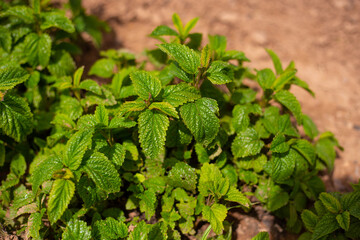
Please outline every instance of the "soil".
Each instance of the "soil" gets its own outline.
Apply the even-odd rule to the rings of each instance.
[[[89,13],[97,15],[101,19],[107,21],[114,30],[105,37],[102,49],[115,48],[126,48],[140,56],[145,48],[151,49],[158,42],[146,36],[156,27],[161,24],[172,26],[171,16],[176,11],[185,22],[195,17],[201,18],[193,31],[208,34],[218,34],[225,35],[228,40],[228,49],[243,50],[252,62],[247,65],[255,68],[272,67],[271,61],[263,48],[269,48],[275,51],[286,66],[291,60],[295,61],[299,77],[307,82],[316,94],[316,98],[312,98],[309,94],[301,89],[295,88],[291,90],[298,98],[302,106],[303,112],[313,118],[320,131],[332,131],[346,151],[338,153],[333,175],[334,181],[334,186],[329,186],[329,190],[342,192],[350,190],[350,183],[359,181],[360,175],[360,66],[360,1],[354,0],[286,0],[280,1],[258,0],[199,0],[195,1],[185,0],[178,1],[166,0],[83,0],[83,4]],[[270,230],[275,224],[266,224],[262,221],[252,219],[244,220],[245,216],[238,216],[240,223],[236,231],[241,239],[249,239],[259,230]],[[252,221],[258,222],[251,225]]]

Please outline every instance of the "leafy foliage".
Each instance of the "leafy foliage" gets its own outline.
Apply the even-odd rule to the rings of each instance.
[[[296,76],[297,71],[293,62],[284,70],[278,56],[272,50],[267,50],[274,64],[275,72],[268,68],[255,71],[243,65],[249,60],[243,52],[226,49],[227,42],[225,36],[209,35],[209,44],[202,48],[202,33],[190,33],[199,19],[195,18],[184,25],[177,13],[173,15],[174,28],[162,25],[157,27],[149,36],[161,41],[157,48],[146,51],[148,61],[138,62],[135,55],[125,50],[100,51],[100,57],[86,73],[84,66],[76,69],[74,55],[81,53],[82,33],[86,32],[97,47],[101,44],[101,32],[108,29],[106,24],[87,14],[80,0],[69,0],[65,10],[54,9],[48,1],[32,0],[29,5],[20,1],[1,2],[0,53],[0,168],[8,175],[2,179],[0,190],[0,222],[5,231],[15,231],[35,239],[61,238],[66,239],[181,239],[187,236],[199,235],[199,222],[206,222],[210,224],[203,236],[207,237],[212,229],[222,239],[231,239],[231,226],[226,220],[229,210],[239,208],[247,212],[256,202],[277,216],[286,220],[287,230],[299,233],[304,225],[308,232],[303,235],[312,239],[339,236],[357,239],[360,223],[359,188],[356,184],[353,192],[348,194],[326,193],[324,184],[317,174],[325,168],[332,172],[337,149],[343,150],[331,132],[320,133],[311,118],[302,112],[300,104],[290,90],[292,85],[297,85],[312,93],[307,84]],[[269,239],[268,233],[260,233],[252,239]],[[110,79],[107,83],[99,84],[93,76]],[[305,208],[311,201],[315,201],[315,210]],[[264,90],[258,95],[253,84],[257,84]],[[153,71],[146,71],[148,62],[153,64]],[[246,85],[245,77],[254,83]]]

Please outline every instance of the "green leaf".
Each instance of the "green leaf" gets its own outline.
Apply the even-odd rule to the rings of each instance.
[[[46,67],[49,63],[50,58],[52,41],[50,36],[49,35],[44,33],[45,34],[38,35],[35,33],[29,33],[31,34],[27,35],[24,41],[25,47],[24,51],[25,51],[27,58],[28,62],[34,67],[41,65],[42,67]]]
[[[10,16],[21,19],[24,23],[29,24],[33,23],[35,19],[34,18],[33,10],[29,7],[28,6],[24,6],[18,5],[19,6],[14,6],[9,8],[5,11],[3,11],[0,15],[1,16],[3,17]]]
[[[113,71],[116,64],[113,59],[104,59],[106,58],[98,60],[97,60],[91,68],[88,74],[91,75],[96,75],[103,78],[109,78],[113,75]]]
[[[193,83],[194,81],[194,77],[190,74],[186,72],[181,68],[177,62],[173,62],[167,67],[169,68],[169,72],[174,76],[184,81],[189,83]]]
[[[225,53],[227,42],[226,38],[225,36],[217,35],[208,35],[210,49],[214,50],[219,54],[223,54],[224,51]]]
[[[6,90],[11,89],[17,85],[25,81],[29,78],[30,75],[27,72],[27,71],[22,68],[18,67],[10,67],[6,68],[0,69],[0,90]]]
[[[225,206],[221,204],[214,204],[210,207],[208,206],[204,206],[202,212],[204,219],[209,221],[212,227],[213,231],[217,234],[221,234],[222,230],[224,229],[223,225],[223,221],[224,221],[227,215],[227,210]]]
[[[149,107],[150,110],[155,109],[157,109],[166,114],[177,119],[179,118],[177,110],[171,104],[167,102],[153,102]]]
[[[271,89],[271,87],[275,81],[276,79],[276,77],[271,69],[266,68],[266,69],[261,70],[257,72],[257,80],[262,89],[266,90],[267,89]]]
[[[308,84],[304,81],[295,76],[292,80],[291,83],[298,86],[302,88],[312,95],[314,97],[315,97],[315,93],[310,89]]]
[[[176,121],[170,121],[170,123],[166,136],[166,146],[169,147],[176,147],[180,145],[186,145],[190,144],[193,138],[190,131],[188,129],[182,121],[175,120]]]
[[[45,208],[40,211],[42,212],[37,212],[33,213],[30,215],[27,223],[28,237],[32,237],[34,239],[41,239],[39,231],[40,231],[42,222],[42,217],[45,211]]]
[[[193,29],[197,22],[198,22],[199,18],[198,17],[191,19],[184,27],[184,33],[183,31],[184,36],[187,36],[189,33],[191,29]]]
[[[95,111],[95,119],[99,125],[104,126],[108,126],[109,122],[109,116],[107,110],[104,106],[105,105],[98,105]]]
[[[315,149],[313,145],[308,141],[304,139],[300,139],[296,141],[291,147],[297,150],[308,162],[311,166],[313,166],[315,165],[316,157]]]
[[[128,112],[141,111],[145,109],[146,107],[146,102],[140,99],[135,100],[137,101],[128,101],[122,104],[119,110],[119,115],[121,116]]]
[[[79,167],[81,163],[86,150],[91,146],[92,141],[91,141],[93,134],[93,129],[89,130],[85,129],[87,130],[81,130],[79,131],[70,138],[66,145],[66,148],[63,161],[65,166],[69,167],[72,170],[77,170]]]
[[[233,107],[232,116],[233,114],[232,123],[234,128],[237,133],[239,133],[244,130],[247,129],[250,123],[250,119],[248,115],[247,107],[243,105],[235,105],[234,109]]]
[[[288,151],[290,147],[288,143],[287,144],[286,139],[284,135],[285,134],[280,133],[275,136],[271,144],[270,150],[273,152],[278,153],[283,153]]]
[[[76,65],[74,61],[69,53],[63,50],[61,51],[57,51],[51,55],[50,64],[49,62],[48,68],[49,72],[53,75],[60,77],[65,76],[72,75],[75,70]]]
[[[32,132],[33,126],[33,117],[30,109],[27,103],[24,99],[17,96],[8,93],[4,95],[3,101],[0,101],[0,127],[5,134],[13,138],[19,142],[24,139],[26,135]]]
[[[272,86],[273,89],[278,90],[282,89],[284,86],[285,85],[291,81],[295,76],[296,72],[296,70],[292,69],[284,71],[280,74],[273,83]]]
[[[57,125],[68,129],[74,129],[76,126],[75,122],[67,115],[60,113],[58,115],[57,113],[51,122],[51,124]]]
[[[255,236],[250,240],[270,240],[269,234],[266,232],[260,232]]]
[[[208,98],[202,98],[197,100],[193,103],[187,103],[180,107],[180,114],[185,124],[189,129],[194,136],[196,141],[206,146],[209,145],[216,136],[220,127],[219,120],[215,114],[219,112],[218,106],[216,100]]]
[[[50,156],[44,160],[39,163],[34,170],[31,177],[32,189],[32,190],[36,194],[39,187],[44,181],[49,180],[50,180],[54,172],[61,169],[63,166],[62,162],[60,157],[53,155],[54,156]]]
[[[260,140],[258,135],[256,131],[252,128],[247,128],[246,130],[239,133],[238,134],[234,140],[231,146],[231,150],[235,158],[251,156],[258,154],[261,150],[264,145],[263,141]]]
[[[282,65],[280,60],[278,56],[271,50],[270,49],[266,49],[267,52],[271,58],[273,62],[275,70],[276,70],[277,75],[281,74],[283,71]]]
[[[278,185],[274,183],[271,179],[269,179],[264,181],[260,181],[258,187],[255,192],[255,195],[261,202],[266,203],[266,209],[273,212],[274,211],[286,205],[289,201],[289,194]]]
[[[8,29],[4,28],[5,27],[0,27],[0,46],[4,51],[9,53],[11,51],[12,43],[12,39],[11,34]]]
[[[175,28],[176,27],[182,37],[184,35],[183,26],[182,22],[179,16],[177,15],[179,14],[174,13],[172,16],[172,20],[174,24]]]
[[[316,150],[316,153],[321,160],[325,162],[326,165],[330,172],[332,172],[334,167],[334,163],[336,156],[336,151],[335,151],[333,142],[328,138],[322,138],[317,141],[315,146]]]
[[[101,239],[108,240],[113,239],[126,238],[128,234],[128,230],[126,225],[122,222],[120,222],[111,217],[109,217],[105,219],[107,220],[101,220],[96,222],[95,225],[101,236]]]
[[[200,98],[201,97],[200,93],[196,88],[189,85],[185,83],[178,83],[180,84],[166,86],[164,89],[164,92],[162,96],[164,102],[167,102],[176,107],[183,105],[184,103],[191,102]]]
[[[168,128],[169,124],[169,120],[167,116],[161,113],[150,111],[152,110],[146,110],[140,114],[138,119],[139,135],[139,140],[144,153],[152,159],[156,158],[164,151],[164,147],[166,138],[166,132]]]
[[[281,90],[274,95],[275,100],[282,104],[284,106],[291,111],[295,118],[298,124],[301,125],[302,123],[302,117],[301,108],[300,104],[296,98],[293,94],[286,90]]]
[[[241,62],[245,61],[250,62],[250,60],[245,56],[244,52],[239,51],[235,50],[226,50],[222,55],[221,60],[226,61],[232,60],[236,60]]]
[[[350,224],[350,213],[347,211],[345,211],[341,213],[336,216],[336,219],[341,228],[342,228],[346,231],[348,231]]]
[[[321,201],[328,211],[332,212],[333,213],[339,213],[342,209],[341,205],[338,199],[337,199],[329,193],[324,192],[319,195],[319,200],[321,200]]]
[[[5,146],[1,141],[0,144],[0,167],[2,167],[4,165],[5,161],[5,157],[6,153]]]
[[[75,28],[70,19],[67,18],[63,13],[57,12],[45,12],[41,13],[42,22],[40,26],[41,30],[45,30],[49,28],[55,27],[56,28],[61,29],[69,33],[73,33],[75,30]]]
[[[86,222],[76,219],[74,220],[70,220],[67,225],[62,235],[62,239],[65,240],[79,240],[77,239],[85,240],[89,240],[91,237],[91,231],[90,227],[87,226]]]
[[[305,209],[301,214],[301,218],[305,226],[308,231],[313,232],[319,219],[317,215],[315,215],[312,211]]]
[[[225,200],[233,202],[236,202],[248,208],[252,207],[251,206],[251,203],[249,199],[235,187],[233,186],[231,186],[229,190],[225,196],[224,197]]]
[[[136,122],[125,118],[121,116],[117,116],[113,118],[112,118],[108,127],[109,129],[120,128],[130,128],[135,126],[136,124]]]
[[[159,45],[159,48],[177,61],[183,70],[190,74],[195,74],[198,72],[198,68],[200,65],[200,58],[198,54],[193,50],[184,45],[183,45],[176,43],[166,43]]]
[[[10,171],[15,174],[19,178],[24,175],[26,170],[27,166],[24,156],[21,154],[16,154],[12,159],[10,165]]]
[[[169,171],[168,178],[169,184],[174,187],[181,187],[189,191],[195,191],[196,187],[197,179],[197,177],[195,169],[191,167],[187,164],[183,162],[179,162],[175,164],[175,166]]]
[[[132,81],[136,92],[141,99],[148,100],[151,98],[154,99],[158,95],[161,90],[161,83],[159,79],[158,79],[152,74],[148,72],[144,71],[135,71],[137,72],[133,72],[129,75]]]
[[[152,37],[169,36],[178,36],[178,33],[176,31],[169,27],[164,25],[161,25],[159,26],[154,29],[150,35]]]
[[[353,204],[355,205],[350,206],[349,209],[350,214],[355,217],[359,219],[360,221],[360,203],[358,199],[360,198],[358,198],[356,203]],[[346,209],[345,206],[344,207],[343,205],[344,209]],[[358,195],[360,195],[359,193]]]
[[[234,74],[230,64],[222,61],[214,61],[214,63],[213,61],[208,69],[207,68],[206,74],[207,78],[214,84],[218,84],[219,85],[228,83],[232,81],[234,77]]]
[[[202,163],[209,162],[210,162],[210,159],[206,149],[201,145],[203,144],[197,143],[195,145],[195,151],[198,158],[199,163],[204,164]]]
[[[339,224],[338,224],[336,219],[336,215],[330,214],[332,213],[327,213],[320,219],[316,225],[316,226],[313,233],[312,238],[311,240],[316,240],[321,238],[335,231],[340,228]]]
[[[84,164],[83,169],[94,182],[96,185],[98,187],[109,193],[117,192],[120,190],[121,180],[118,173],[115,168],[113,164],[108,160],[106,156],[100,153],[96,152],[86,159]]]
[[[75,71],[75,72],[73,76],[73,86],[77,88],[78,87],[79,87],[81,79],[83,74],[84,68],[84,66],[83,66],[79,68]]]
[[[295,163],[300,160],[297,159],[301,158],[301,156],[296,150],[290,149],[288,152],[279,154],[277,153],[273,153],[272,157],[270,162],[269,162],[271,170],[270,174],[274,181],[282,181],[287,179],[293,174],[295,167]]]
[[[319,133],[319,132],[316,125],[315,124],[312,120],[308,115],[303,114],[303,126],[305,134],[312,139],[314,139]]]
[[[208,68],[210,61],[212,52],[209,46],[210,45],[207,45],[202,49],[201,54],[201,63],[202,67],[207,68]]]
[[[48,216],[51,223],[54,224],[62,215],[67,208],[69,203],[73,196],[75,191],[75,185],[71,180],[65,179],[58,179],[54,181],[49,197],[48,206]]]
[[[202,196],[207,196],[210,194],[215,195],[219,198],[227,194],[229,189],[230,185],[228,178],[224,178],[221,172],[217,166],[213,164],[205,163],[201,168],[200,177],[199,181],[198,188],[199,191]]]
[[[141,212],[145,212],[145,216],[147,220],[151,220],[149,219],[155,214],[156,202],[156,196],[155,192],[151,189],[147,190],[145,190],[142,194],[138,195],[138,197],[140,200],[140,210]]]

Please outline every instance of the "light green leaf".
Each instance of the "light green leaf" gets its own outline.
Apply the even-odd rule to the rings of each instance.
[[[325,162],[326,165],[330,172],[332,172],[334,167],[334,163],[336,156],[336,152],[334,148],[334,143],[328,138],[322,138],[317,141],[315,146],[316,150],[316,153],[321,160]]]
[[[269,149],[273,152],[278,153],[283,153],[288,151],[290,147],[288,143],[287,144],[286,139],[284,135],[285,134],[279,133],[274,138],[271,144],[271,148]]]
[[[266,232],[259,232],[256,236],[251,239],[252,240],[270,240],[269,234]]]
[[[229,190],[225,196],[224,197],[225,200],[233,202],[236,202],[248,208],[252,207],[251,206],[251,203],[249,199],[235,187],[233,186],[231,186]]]
[[[84,90],[92,92],[96,94],[101,95],[102,93],[101,88],[98,84],[98,83],[92,80],[86,79],[88,80],[85,80],[81,82],[80,83],[79,88]]]
[[[25,47],[24,51],[25,51],[28,61],[33,67],[40,65],[45,68],[49,63],[50,58],[52,41],[49,35],[44,33],[45,34],[38,35],[35,33],[29,33],[31,34],[27,35],[24,41]]]
[[[234,109],[233,107],[232,116],[233,114],[232,123],[234,128],[237,133],[239,133],[244,130],[248,127],[250,123],[250,119],[248,115],[247,107],[243,105],[235,105]]]
[[[42,22],[40,26],[41,29],[44,30],[53,27],[64,30],[65,31],[69,33],[73,33],[75,30],[75,28],[70,19],[67,18],[63,13],[59,12],[44,12],[42,13],[41,14]]]
[[[24,156],[21,154],[16,154],[12,159],[10,165],[10,171],[15,174],[19,178],[24,175],[26,170],[27,166]]]
[[[164,92],[162,96],[164,102],[167,102],[176,107],[183,105],[184,103],[191,102],[200,98],[201,97],[200,93],[196,88],[189,85],[185,83],[178,83],[180,84],[166,86],[164,90]]]
[[[201,168],[200,177],[198,187],[198,189],[201,195],[206,196],[210,194],[215,195],[219,198],[227,194],[230,186],[229,180],[228,178],[224,178],[221,172],[217,166],[213,164],[205,163]]]
[[[91,68],[88,74],[91,75],[96,75],[103,78],[109,78],[113,75],[113,71],[116,64],[113,59],[104,59],[106,58],[98,60],[97,60]]]
[[[155,192],[151,189],[147,190],[146,189],[143,193],[138,195],[138,197],[140,200],[140,210],[141,212],[145,212],[146,219],[149,220],[155,214],[156,202],[156,196]]]
[[[80,240],[78,239],[85,240],[89,240],[91,237],[91,230],[89,226],[87,226],[87,223],[81,220],[75,219],[76,220],[73,219],[68,222],[66,227],[62,235],[62,239],[65,240]]]
[[[153,102],[149,107],[150,110],[155,109],[157,109],[166,114],[177,119],[178,118],[179,118],[177,110],[171,104],[167,102]]]
[[[282,65],[280,60],[278,56],[271,50],[270,49],[266,49],[267,52],[271,58],[273,62],[277,75],[281,74],[283,71]]]
[[[202,164],[206,162],[210,162],[210,159],[206,149],[201,145],[203,144],[197,143],[195,145],[195,150],[198,160],[198,162]]]
[[[195,191],[196,187],[197,179],[197,177],[195,169],[191,167],[187,164],[183,162],[179,162],[175,164],[175,166],[169,171],[168,178],[169,184],[174,187],[180,187],[185,189],[189,191]]]
[[[301,218],[305,226],[308,231],[313,232],[319,219],[317,215],[316,215],[311,211],[306,209],[302,212],[301,217]]]
[[[178,36],[178,33],[176,31],[169,27],[164,25],[161,25],[157,27],[151,32],[150,37],[154,37],[167,36]]]
[[[146,107],[146,102],[140,99],[139,99],[135,101],[128,101],[122,104],[119,110],[119,115],[121,116],[128,112],[141,111],[145,109]]]
[[[75,190],[75,184],[71,181],[73,180],[63,179],[58,179],[54,181],[49,197],[48,206],[48,216],[51,223],[54,224],[62,215],[67,208],[74,194]]]
[[[210,47],[208,46],[210,45],[207,45],[202,49],[201,54],[201,63],[202,67],[207,68],[209,65],[211,57],[212,51]]]
[[[183,70],[190,74],[196,74],[200,65],[200,58],[198,54],[193,50],[184,45],[183,45],[176,43],[166,43],[159,45],[159,48],[166,53],[171,57],[175,59]]]
[[[321,201],[328,211],[332,212],[333,213],[339,213],[342,209],[341,205],[338,199],[337,199],[329,193],[324,192],[319,195],[319,200],[321,200]]]
[[[2,101],[0,101],[0,127],[5,134],[13,138],[19,142],[24,139],[26,135],[32,132],[33,126],[33,117],[30,109],[27,103],[24,99],[17,96],[6,93]]]
[[[199,18],[198,17],[191,19],[184,27],[184,33],[183,31],[184,36],[187,36],[189,33],[191,29],[193,29],[197,22],[198,22]]]
[[[102,126],[108,126],[109,122],[109,116],[107,110],[104,106],[105,105],[98,105],[95,111],[95,119],[98,124]]]
[[[70,138],[66,145],[66,148],[63,161],[64,165],[68,167],[72,170],[77,170],[81,163],[86,150],[87,150],[89,146],[91,146],[92,141],[91,141],[93,134],[93,129],[88,129],[84,130],[80,130]]]
[[[109,240],[123,238],[127,237],[128,233],[128,230],[126,225],[122,222],[118,221],[111,217],[109,217],[105,219],[107,220],[101,220],[96,222],[95,225],[101,236],[101,240]]]
[[[316,125],[315,124],[312,120],[308,115],[303,114],[303,126],[305,134],[312,139],[314,139],[319,133],[319,132]]]
[[[226,37],[221,35],[208,35],[209,43],[209,45],[211,49],[216,51],[218,55],[219,53],[220,55],[224,53],[226,49],[227,41]]]
[[[148,100],[151,98],[153,99],[158,95],[161,90],[161,84],[160,80],[150,73],[145,71],[138,71],[130,73],[130,77],[132,81],[136,92],[141,99]]]
[[[328,213],[321,217],[321,218],[316,225],[316,226],[313,233],[312,238],[311,240],[316,240],[321,238],[335,231],[340,228],[339,224],[338,224],[336,219],[336,215],[329,213]]]
[[[208,220],[210,223],[214,232],[217,234],[221,234],[222,230],[224,229],[223,225],[223,221],[224,221],[227,215],[227,210],[225,206],[221,204],[214,204],[210,207],[208,206],[204,206],[202,210],[202,212],[204,219]]]
[[[174,13],[172,16],[172,20],[174,25],[182,36],[184,35],[183,26],[182,22],[178,14]]]
[[[0,69],[0,90],[7,90],[12,88],[28,79],[30,75],[27,72],[27,71],[22,68],[18,67],[10,67],[6,68]]]
[[[39,187],[44,181],[49,180],[50,180],[54,172],[61,169],[63,166],[62,161],[61,163],[61,158],[55,155],[52,155],[47,158],[39,163],[35,168],[33,172],[31,177],[32,189],[33,192],[36,193]]]
[[[212,62],[206,73],[207,78],[214,84],[218,84],[219,85],[228,83],[232,81],[234,77],[234,74],[230,64],[226,62],[220,61],[216,61]]]
[[[262,89],[266,90],[267,89],[271,89],[271,87],[275,81],[276,79],[276,78],[272,70],[267,68],[262,70],[261,70],[257,72],[257,80]]]
[[[97,186],[98,187],[109,193],[117,192],[120,190],[121,180],[118,173],[115,168],[113,164],[108,160],[106,156],[100,153],[96,152],[86,159],[83,167],[84,170]]]
[[[295,69],[290,69],[281,73],[272,84],[272,88],[276,90],[280,90],[281,89],[295,77],[296,71]]]
[[[293,94],[286,90],[281,90],[274,95],[275,100],[282,104],[284,106],[291,111],[295,118],[298,124],[301,125],[302,123],[302,115],[301,108],[300,104],[296,98]]]
[[[167,116],[161,113],[150,111],[152,110],[147,110],[140,114],[138,120],[139,134],[139,138],[141,146],[145,154],[152,159],[156,158],[164,151],[164,147],[166,138],[166,132],[168,128],[169,124],[169,120]]]
[[[11,51],[12,43],[12,39],[11,34],[8,29],[5,28],[0,26],[0,49],[1,47],[4,51],[9,53]]]
[[[112,118],[108,127],[109,129],[120,128],[130,128],[135,126],[136,124],[136,122],[121,116],[117,116],[113,118]]]
[[[241,62],[245,61],[250,62],[250,60],[245,56],[244,52],[239,51],[235,50],[228,50],[224,52],[221,57],[221,60],[226,61],[232,60],[236,60]]]
[[[346,231],[348,231],[350,224],[350,213],[347,211],[345,211],[341,213],[336,216],[336,219],[341,228],[345,230]]]
[[[235,158],[251,156],[258,154],[261,150],[264,145],[263,141],[260,140],[258,135],[256,131],[252,128],[249,128],[239,133],[238,134],[234,140],[231,146],[231,149],[233,154]]]
[[[75,122],[67,115],[60,113],[58,115],[57,113],[51,122],[51,124],[57,125],[68,129],[74,129],[76,126]]]
[[[193,103],[187,103],[180,107],[180,114],[185,124],[189,129],[194,136],[196,141],[206,146],[209,145],[216,136],[220,127],[219,120],[216,115],[219,111],[218,106],[216,100],[208,98],[202,98],[197,100]]]

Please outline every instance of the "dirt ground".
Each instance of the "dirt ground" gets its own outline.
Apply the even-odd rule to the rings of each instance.
[[[185,22],[195,17],[201,17],[194,30],[206,34],[218,34],[225,35],[228,39],[228,49],[243,50],[252,61],[249,66],[257,68],[272,67],[271,61],[263,48],[269,48],[275,51],[286,65],[291,60],[295,61],[299,77],[308,82],[311,88],[316,94],[316,98],[312,98],[308,93],[300,89],[292,89],[300,101],[304,112],[312,117],[318,126],[320,131],[328,130],[334,132],[341,145],[345,148],[345,152],[339,152],[339,157],[336,161],[334,174],[335,190],[340,191],[348,191],[350,182],[357,182],[360,177],[360,66],[360,0],[285,0],[281,1],[269,0],[180,0],[83,0],[83,4],[88,11],[109,23],[113,30],[106,38],[103,48],[122,47],[140,55],[144,48],[153,48],[156,41],[146,37],[156,26],[162,24],[171,25],[171,15],[176,11]]]

